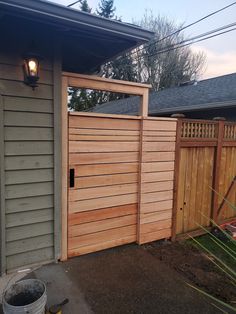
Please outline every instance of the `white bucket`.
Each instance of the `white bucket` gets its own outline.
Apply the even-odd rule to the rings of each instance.
[[[13,285],[8,289],[7,289],[3,295],[3,312],[6,314],[45,314],[45,308],[47,300],[46,289],[45,284],[41,281],[37,279],[28,279],[26,280],[22,280]]]

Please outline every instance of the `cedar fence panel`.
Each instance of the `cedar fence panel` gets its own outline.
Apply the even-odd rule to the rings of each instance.
[[[210,219],[214,219],[216,222],[221,223],[236,216],[235,212],[230,205],[222,200],[225,196],[232,204],[236,205],[236,185],[233,180],[236,175],[236,123],[220,121],[179,119],[178,123],[175,174],[175,185],[176,195],[174,203],[174,218],[173,222],[172,237],[174,239],[176,235],[182,235],[193,231],[200,230],[199,225],[207,227],[210,225]],[[214,193],[213,189],[218,192]]]

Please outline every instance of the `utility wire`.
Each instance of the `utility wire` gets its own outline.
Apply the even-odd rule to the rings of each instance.
[[[179,43],[176,44],[165,48],[161,50],[156,51],[155,53],[143,55],[133,59],[135,59],[135,61],[138,61],[145,57],[149,58],[160,54],[165,53],[178,49],[191,45],[196,43],[210,39],[216,37],[230,32],[236,30],[236,26],[235,28],[228,29],[214,35],[215,31],[211,31],[211,36],[210,33],[210,32],[205,33],[205,36],[201,36],[204,38],[200,38],[200,35],[188,40],[182,41],[181,44]],[[233,26],[236,25],[236,23],[231,23],[233,24],[228,24]],[[129,67],[130,66],[124,65],[122,66],[127,67]],[[207,33],[209,36],[205,37],[206,35]],[[119,59],[120,60],[124,59],[123,58],[123,57]],[[196,38],[199,37],[198,39]]]
[[[167,35],[160,39],[155,41],[148,46],[150,47],[170,37],[171,37],[176,34],[179,33],[184,30],[192,26],[197,24],[202,21],[226,9],[227,9],[232,6],[236,4],[236,1],[232,3],[205,16],[177,30]],[[145,49],[145,47],[143,47],[138,49],[134,52],[132,52],[128,55],[132,56],[131,55],[137,52]]]
[[[236,30],[236,27],[228,30],[226,30],[222,32],[215,34],[202,38],[192,41],[189,43],[184,43],[183,41],[181,45],[175,44],[177,45],[174,45],[168,49],[166,49],[160,50],[152,54],[148,54],[146,55],[149,59],[149,57],[157,55],[163,53],[167,52],[184,47],[190,45],[206,40],[216,37],[220,35],[222,35],[230,32]],[[143,58],[143,56],[138,58],[135,60]],[[236,26],[236,23],[235,24]]]
[[[223,30],[230,28],[234,26],[236,26],[236,22],[233,23],[229,24],[228,24],[216,29],[214,29],[210,31],[197,35],[191,38],[187,39],[181,41],[168,46],[164,47],[164,50],[175,47],[175,46],[180,45],[187,42],[191,42],[198,39],[212,34],[217,33]],[[219,34],[221,34],[220,32]]]
[[[76,4],[81,2],[81,0],[77,0],[79,1],[76,1],[66,6],[69,7],[74,6]]]

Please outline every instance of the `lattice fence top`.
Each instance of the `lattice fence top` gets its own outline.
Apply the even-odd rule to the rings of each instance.
[[[224,139],[229,140],[236,140],[236,124],[232,123],[226,123],[224,126]]]
[[[217,130],[218,130],[217,126],[217,122],[211,121],[213,122],[206,122],[198,121],[200,122],[194,121],[183,121],[182,123],[181,136],[183,138],[199,138],[216,139],[217,137]]]

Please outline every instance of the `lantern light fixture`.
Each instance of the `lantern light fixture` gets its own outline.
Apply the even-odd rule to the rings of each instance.
[[[24,63],[23,67],[24,73],[24,83],[32,87],[33,89],[38,86],[37,83],[40,77],[39,73],[40,67],[40,60],[42,60],[42,57],[38,54],[34,52],[29,52],[24,55]]]

